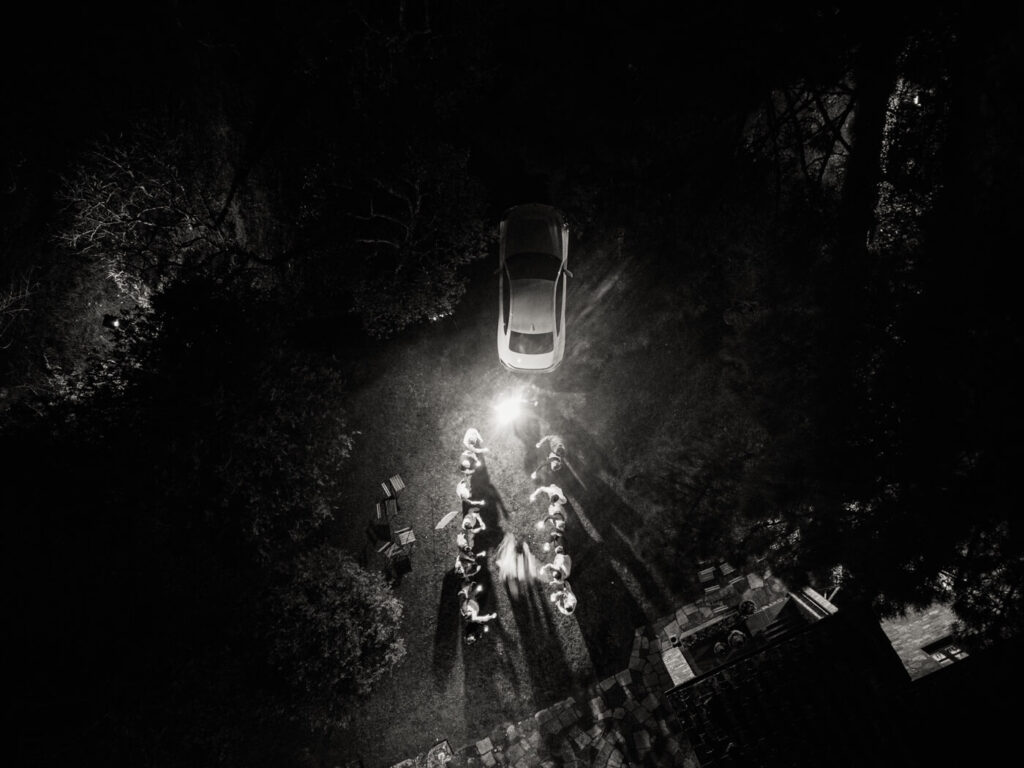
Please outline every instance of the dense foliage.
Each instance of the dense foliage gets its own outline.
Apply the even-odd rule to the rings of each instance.
[[[293,716],[317,728],[326,729],[344,723],[353,695],[368,693],[376,682],[405,656],[405,646],[398,633],[403,607],[380,573],[370,573],[360,566],[343,550],[330,546],[322,546],[297,556],[284,583],[273,590],[276,619],[271,631],[272,659],[294,686],[307,696]]]

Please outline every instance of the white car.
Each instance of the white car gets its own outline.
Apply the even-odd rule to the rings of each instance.
[[[510,370],[537,373],[553,371],[563,360],[565,345],[566,281],[573,274],[567,269],[568,249],[568,226],[559,210],[546,205],[528,204],[513,207],[505,212],[500,225],[499,269],[499,315],[497,333],[498,355],[502,364]]]

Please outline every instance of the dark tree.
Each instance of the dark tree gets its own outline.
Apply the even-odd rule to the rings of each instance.
[[[398,636],[403,608],[380,573],[369,573],[352,560],[343,550],[326,545],[300,555],[290,566],[282,584],[272,591],[273,610],[276,620],[270,635],[273,662],[290,683],[301,692],[300,706],[290,713],[315,729],[327,730],[345,723],[349,711],[358,696],[369,692],[377,681],[391,670],[405,655],[404,641]]]

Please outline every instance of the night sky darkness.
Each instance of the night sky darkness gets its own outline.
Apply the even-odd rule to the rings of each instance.
[[[559,404],[546,413],[601,482],[571,491],[585,513],[600,507],[594,487],[625,497],[613,531],[647,563],[668,604],[693,589],[697,563],[727,557],[739,563],[765,553],[786,582],[828,588],[838,562],[848,571],[841,598],[887,612],[951,599],[976,653],[1024,628],[1024,557],[1019,520],[1021,305],[1014,269],[1021,161],[1021,13],[989,16],[955,3],[921,12],[840,3],[816,12],[737,2],[700,4],[382,0],[256,6],[162,1],[125,7],[35,5],[5,21],[0,57],[0,437],[9,684],[17,765],[337,765],[359,753],[370,767],[429,748],[379,723],[380,750],[349,740],[343,722],[372,664],[317,656],[317,640],[342,630],[301,610],[339,589],[375,604],[385,625],[389,592],[331,572],[342,552],[363,552],[362,510],[390,445],[367,435],[426,435],[405,449],[423,454],[444,425],[454,446],[477,388],[532,382]],[[506,208],[532,201],[564,210],[573,233],[568,354],[558,373],[514,378],[500,369],[493,338],[497,222]],[[455,591],[423,553],[408,580],[432,578],[426,607],[436,650],[455,625],[433,601]],[[638,601],[598,626],[612,639],[651,615]],[[480,721],[466,714],[465,741],[487,735],[492,703],[481,693]],[[416,492],[445,511],[448,475]],[[583,655],[603,665],[597,628],[587,636],[582,596]],[[422,377],[448,367],[449,389],[421,395]],[[573,693],[533,674],[534,700]],[[589,395],[600,428],[566,406]],[[318,685],[338,675],[330,706]],[[338,724],[310,735],[301,723]],[[534,617],[515,614],[524,638]]]

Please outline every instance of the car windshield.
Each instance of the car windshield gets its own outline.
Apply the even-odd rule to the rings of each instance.
[[[561,264],[560,260],[552,256],[538,253],[520,253],[506,258],[506,264],[511,280],[539,279],[555,281]]]
[[[512,331],[509,336],[509,347],[512,352],[523,354],[539,354],[550,353],[554,347],[554,333],[523,333]]]

